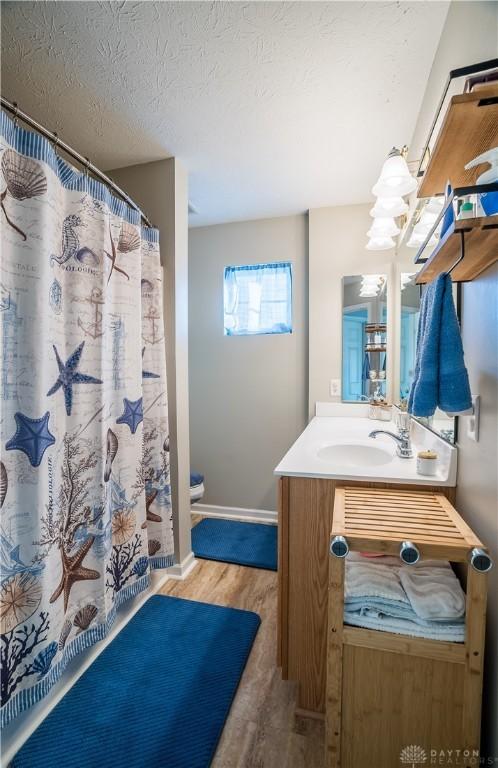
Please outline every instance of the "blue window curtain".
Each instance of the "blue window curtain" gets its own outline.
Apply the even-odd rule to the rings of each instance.
[[[292,332],[292,266],[290,262],[225,267],[224,276],[224,335],[284,334]]]

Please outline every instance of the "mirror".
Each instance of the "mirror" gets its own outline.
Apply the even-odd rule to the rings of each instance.
[[[375,394],[378,398],[386,396],[387,301],[387,274],[366,274],[364,275],[343,277],[342,289],[342,400],[346,402],[359,402],[368,400]]]
[[[401,272],[400,281],[401,300],[400,335],[400,359],[399,363],[400,387],[399,397],[401,407],[407,403],[411,385],[414,375],[418,323],[420,306],[420,288],[415,283],[416,273]],[[418,421],[431,429],[445,439],[452,443],[456,442],[456,419],[437,409],[433,417],[416,417]],[[457,302],[457,285],[453,286],[455,304]]]

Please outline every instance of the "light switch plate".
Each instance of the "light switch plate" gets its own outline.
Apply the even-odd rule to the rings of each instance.
[[[330,382],[330,396],[333,397],[340,397],[341,395],[341,380],[339,379],[331,379]]]
[[[467,435],[472,441],[478,442],[479,438],[479,429],[480,407],[480,395],[476,395],[472,397],[472,402],[474,411],[472,415],[468,416],[467,431]]]

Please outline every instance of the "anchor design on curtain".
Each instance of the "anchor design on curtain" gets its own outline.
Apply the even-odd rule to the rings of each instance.
[[[60,161],[50,143],[16,125],[2,112],[0,116],[0,194],[2,225],[2,254],[0,336],[2,347],[2,404],[0,482],[1,523],[0,544],[1,721],[3,725],[45,695],[75,654],[106,636],[119,605],[148,587],[151,568],[166,568],[174,563],[171,505],[165,351],[163,340],[162,281],[157,230],[141,228],[139,214],[109,192],[106,187]],[[151,286],[153,300],[144,294],[144,286]]]

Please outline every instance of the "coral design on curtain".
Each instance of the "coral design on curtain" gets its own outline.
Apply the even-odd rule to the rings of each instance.
[[[79,652],[105,636],[121,603],[147,587],[151,569],[173,565],[165,352],[163,340],[162,281],[157,230],[140,228],[140,215],[110,193],[105,186],[77,172],[57,155],[48,141],[17,126],[2,112],[0,158],[2,251],[0,319],[2,421],[1,425],[0,499],[2,507],[0,550],[1,711],[3,724],[45,695],[69,662]]]

